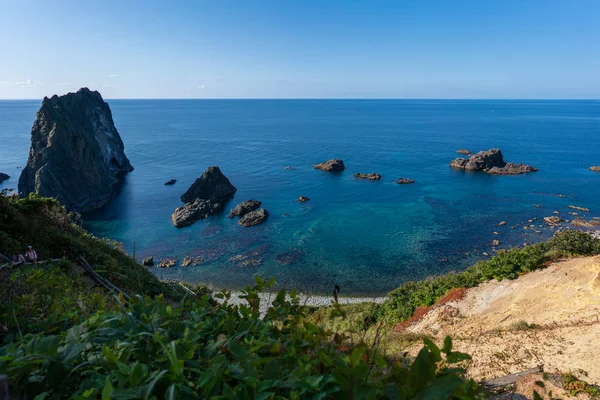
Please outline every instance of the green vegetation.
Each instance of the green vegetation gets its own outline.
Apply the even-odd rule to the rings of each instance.
[[[53,309],[76,316],[70,319],[58,317],[51,319],[54,323],[43,324],[37,319],[31,319],[28,330],[15,333],[7,344],[0,348],[0,374],[8,374],[11,393],[28,398],[100,398],[105,399],[168,398],[263,399],[303,398],[362,399],[390,398],[403,399],[473,398],[481,391],[475,383],[464,379],[464,371],[457,366],[469,356],[453,351],[449,337],[441,350],[426,338],[424,347],[413,362],[390,362],[383,357],[376,346],[364,342],[350,343],[345,335],[306,321],[306,309],[299,305],[299,299],[293,292],[289,301],[281,291],[265,315],[261,318],[259,292],[270,284],[258,278],[256,285],[243,291],[249,305],[229,305],[230,294],[224,291],[217,295],[225,301],[223,305],[216,304],[206,297],[182,300],[179,304],[171,304],[159,295],[154,301],[138,295],[125,307],[116,297],[106,308],[100,293],[93,303],[83,307],[72,299],[80,297],[69,288],[53,299],[56,304]],[[13,312],[21,318],[30,310],[31,304],[19,302]],[[21,274],[35,280],[39,269],[31,266]],[[66,328],[83,314],[82,309],[90,315]]]
[[[220,305],[202,290],[198,296],[187,297],[159,280],[117,248],[117,244],[97,239],[72,223],[71,218],[55,200],[32,197],[19,200],[0,197],[0,251],[9,255],[33,244],[41,259],[65,257],[62,261],[49,265],[29,265],[0,270],[0,374],[8,375],[11,397],[41,400],[46,398],[159,399],[207,398],[224,399],[274,399],[293,398],[370,399],[383,398],[402,399],[475,398],[480,392],[478,385],[466,379],[461,365],[470,356],[452,351],[451,339],[447,339],[441,349],[424,337],[425,346],[415,359],[384,357],[377,341],[358,340],[341,326],[346,314],[339,306],[330,310],[337,324],[311,322],[306,307],[300,306],[295,292],[287,299],[282,291],[265,314],[261,316],[259,292],[273,284],[258,278],[255,286],[246,288],[244,296],[248,304],[240,306],[229,304],[230,294],[224,291],[216,295],[225,303]],[[133,296],[128,302],[103,290],[83,274],[83,270],[71,261],[82,254],[100,273]]]
[[[0,252],[10,258],[15,253],[24,253],[28,244],[32,245],[36,250],[40,260],[65,257],[70,260],[74,260],[81,255],[103,276],[125,291],[147,295],[157,295],[162,293],[173,296],[180,296],[170,287],[163,284],[145,268],[137,263],[118,248],[118,243],[96,238],[72,222],[72,218],[56,200],[39,197],[32,194],[27,198],[18,200],[0,196]]]
[[[385,303],[371,308],[368,312],[363,313],[362,317],[366,324],[376,321],[385,321],[391,323],[403,321],[411,317],[418,306],[431,306],[451,289],[456,288],[470,288],[492,279],[515,279],[522,274],[544,268],[549,261],[566,256],[580,256],[600,254],[600,240],[584,232],[578,231],[566,231],[556,234],[553,238],[546,242],[507,251],[502,250],[489,261],[481,261],[459,273],[453,273],[415,282],[408,282],[388,294],[389,298]]]
[[[536,325],[527,323],[526,321],[521,320],[519,321],[511,324],[510,329],[514,331],[522,331],[534,329],[536,328]]]
[[[600,399],[600,387],[588,383],[579,379],[572,373],[567,373],[562,375],[561,376],[561,381],[563,386],[565,390],[567,390],[570,396],[577,396],[581,394],[587,394],[589,397],[589,399]]]

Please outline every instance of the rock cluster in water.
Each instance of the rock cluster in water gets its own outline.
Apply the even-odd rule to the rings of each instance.
[[[360,179],[375,180],[379,180],[381,179],[381,175],[376,173],[370,173],[366,174],[362,173],[355,173],[353,176]]]
[[[450,162],[450,166],[453,168],[476,171],[482,171],[494,175],[512,175],[528,173],[537,171],[536,168],[525,164],[507,163],[504,161],[502,153],[500,149],[495,148],[485,151],[481,151],[475,154],[470,155],[468,159],[462,158],[455,159]]]
[[[261,209],[256,210],[249,212],[242,217],[238,222],[242,226],[247,227],[261,224],[267,220],[269,216],[269,214],[267,210],[261,208]]]
[[[83,88],[75,93],[69,93],[63,96],[44,97],[31,132],[31,146],[27,163],[21,174],[18,187],[22,197],[32,192],[47,197],[54,197],[69,210],[78,211],[88,211],[99,208],[111,200],[117,192],[119,183],[125,174],[133,169],[124,152],[124,145],[114,124],[111,111],[99,92]]]
[[[221,211],[226,201],[232,198],[237,189],[230,182],[217,166],[211,166],[197,179],[181,197],[185,205],[177,208],[171,217],[172,222],[174,226],[179,228],[190,225],[199,220],[204,219]]]
[[[2,183],[4,181],[9,179],[10,177],[10,176],[4,173],[0,172],[0,183]]]
[[[318,169],[323,171],[332,172],[340,172],[346,169],[343,161],[339,159],[333,159],[328,161],[320,163],[314,166],[315,169]]]
[[[233,218],[237,216],[241,217],[250,212],[255,210],[260,207],[262,203],[257,200],[248,200],[238,204],[235,208],[231,209],[229,214],[229,218]]]

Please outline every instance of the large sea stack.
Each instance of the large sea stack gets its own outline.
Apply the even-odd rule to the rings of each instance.
[[[88,211],[99,208],[111,200],[117,192],[118,186],[125,174],[133,169],[124,152],[124,145],[114,124],[110,107],[103,99],[99,92],[83,88],[76,92],[43,99],[31,132],[31,146],[27,163],[21,174],[18,187],[21,196],[26,196],[32,192],[47,197],[54,197],[69,210],[78,211]]]
[[[514,175],[528,173],[537,171],[537,168],[525,164],[507,163],[504,160],[501,150],[497,148],[494,148],[486,151],[481,151],[475,154],[470,155],[468,159],[462,158],[453,159],[450,163],[450,167],[458,169],[462,169],[476,171],[482,171],[494,175]]]
[[[177,208],[171,217],[172,222],[174,226],[179,228],[190,225],[200,219],[204,219],[221,211],[226,201],[232,198],[237,189],[230,182],[217,166],[211,166],[197,179],[181,197],[185,205]]]

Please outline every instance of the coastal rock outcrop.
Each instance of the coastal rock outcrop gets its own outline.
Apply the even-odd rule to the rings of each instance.
[[[154,260],[153,256],[150,256],[143,259],[142,264],[144,266],[153,266],[154,264]]]
[[[176,266],[176,260],[172,259],[162,259],[157,266],[157,268],[170,268]]]
[[[340,172],[344,170],[345,170],[345,166],[342,160],[338,159],[333,159],[328,161],[320,163],[314,166],[315,169],[318,169],[323,171],[332,172]]]
[[[269,214],[267,210],[261,208],[257,210],[252,211],[246,214],[240,219],[238,223],[242,226],[247,227],[261,224],[265,222],[268,218]]]
[[[4,181],[9,179],[10,177],[10,176],[4,173],[0,172],[0,183],[2,183]]]
[[[375,180],[379,180],[381,179],[381,175],[376,173],[370,173],[366,174],[362,173],[355,173],[353,176],[360,179]]]
[[[217,166],[211,166],[195,181],[185,193],[181,196],[181,200],[186,204],[177,208],[171,217],[172,222],[174,226],[179,228],[190,225],[199,220],[204,219],[217,213],[222,210],[226,201],[232,198],[237,189],[230,182]]]
[[[185,203],[192,202],[197,199],[202,199],[220,202],[232,198],[237,189],[221,171],[218,166],[210,166],[190,187],[181,197],[181,201]]]
[[[462,169],[474,171],[481,171],[495,175],[511,175],[528,173],[537,171],[536,168],[525,164],[507,163],[504,160],[503,155],[500,149],[495,148],[485,151],[481,151],[475,154],[470,155],[468,159],[460,158],[455,159],[450,162],[450,167],[458,169]]]
[[[408,178],[399,178],[396,182],[399,184],[410,184],[415,183],[415,180]]]
[[[191,225],[199,220],[207,218],[221,211],[223,207],[222,203],[218,202],[213,202],[209,200],[197,199],[192,202],[176,208],[171,217],[172,222],[175,227],[179,228]]]
[[[600,166],[592,166],[588,169],[595,172],[600,172]]]
[[[233,218],[237,216],[241,217],[250,212],[255,210],[260,207],[262,203],[257,200],[247,200],[237,205],[232,209],[231,209],[229,214],[229,218]]]
[[[118,191],[118,186],[125,174],[134,170],[124,152],[124,145],[114,124],[110,107],[103,99],[99,92],[83,88],[76,92],[43,99],[31,132],[31,145],[27,163],[21,174],[18,187],[21,196],[26,196],[30,193],[36,193],[42,196],[54,197],[70,211],[88,211],[99,208],[110,201]]]
[[[306,202],[310,200],[310,198],[305,196],[299,196],[298,199],[299,202]]]
[[[557,227],[561,225],[563,221],[563,219],[557,216],[549,216],[543,218],[546,224],[553,228]]]

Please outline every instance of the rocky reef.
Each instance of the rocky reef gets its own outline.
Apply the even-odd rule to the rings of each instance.
[[[268,218],[269,214],[267,210],[261,208],[257,210],[252,211],[246,214],[240,219],[238,223],[242,226],[247,227],[261,224],[265,222]]]
[[[468,159],[462,158],[453,159],[450,163],[450,167],[460,169],[475,171],[482,171],[494,175],[512,175],[528,173],[537,171],[537,168],[525,164],[507,163],[504,160],[503,155],[500,149],[495,148],[485,151],[481,151],[475,154],[470,155]]]
[[[317,169],[328,172],[340,172],[346,169],[343,161],[339,159],[333,159],[328,161],[320,163],[314,166],[315,169]]]
[[[235,208],[231,209],[229,214],[229,218],[233,218],[237,216],[241,217],[250,212],[255,210],[260,207],[262,203],[257,200],[248,200],[238,204]]]
[[[78,211],[88,211],[99,208],[111,200],[118,193],[118,183],[122,181],[125,173],[134,170],[124,152],[124,145],[114,124],[110,107],[103,99],[99,92],[83,88],[76,92],[43,99],[31,132],[31,145],[27,163],[21,174],[18,187],[22,197],[32,192],[47,197],[54,197],[69,210]]]
[[[370,173],[366,174],[362,173],[355,173],[353,176],[360,179],[375,180],[379,180],[381,179],[381,175],[376,173]]]
[[[234,194],[237,190],[217,166],[211,166],[200,176],[180,198],[186,205],[177,208],[171,217],[172,222],[174,226],[179,228],[190,225],[199,220],[204,219],[217,213],[222,210],[226,201],[232,198]]]
[[[4,173],[0,172],[0,183],[2,183],[4,181],[9,179],[10,177],[10,176]]]

